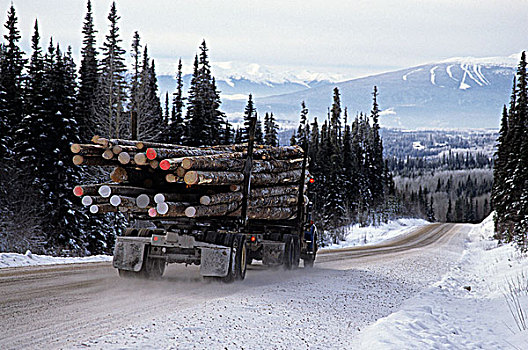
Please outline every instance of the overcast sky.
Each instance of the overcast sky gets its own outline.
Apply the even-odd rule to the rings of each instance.
[[[455,0],[412,1],[408,0],[323,0],[262,0],[258,1],[226,0],[117,0],[123,46],[129,51],[133,32],[138,30],[143,42],[148,44],[151,56],[156,59],[160,71],[169,71],[180,56],[189,65],[203,37],[207,40],[212,61],[231,61],[253,63],[290,69],[307,69],[317,72],[339,73],[356,76],[411,66],[457,56],[506,56],[528,49],[528,0]],[[13,0],[18,15],[24,49],[27,53],[34,21],[37,17],[44,47],[51,36],[63,46],[71,45],[77,57],[82,39],[81,29],[86,10],[86,0]],[[108,29],[107,15],[112,1],[92,0],[96,28],[99,32],[98,46]],[[2,21],[4,24],[10,0],[1,0]]]

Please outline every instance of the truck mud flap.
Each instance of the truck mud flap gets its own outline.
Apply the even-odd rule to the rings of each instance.
[[[142,242],[129,241],[123,240],[117,240],[114,251],[113,264],[114,267],[119,269],[138,272],[141,270],[143,263],[145,252],[146,243]]]
[[[230,267],[231,253],[231,248],[225,247],[226,248],[216,247],[202,247],[201,252],[200,273],[202,276],[217,277],[223,277],[227,276]]]
[[[274,266],[279,265],[283,263],[283,259],[284,249],[285,244],[281,242],[272,242],[266,241],[262,243],[263,248],[262,255],[262,263],[267,266]]]

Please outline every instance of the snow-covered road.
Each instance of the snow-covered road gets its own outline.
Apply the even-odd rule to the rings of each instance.
[[[443,276],[459,259],[464,247],[464,238],[469,230],[467,225],[434,224],[410,234],[373,247],[368,251],[361,247],[321,254],[312,271],[301,269],[294,271],[266,270],[259,266],[251,266],[245,282],[232,284],[205,283],[200,279],[197,267],[169,266],[163,281],[122,280],[108,263],[34,267],[0,270],[0,343],[2,348],[97,348],[252,349],[267,348],[280,349],[319,348],[334,349],[353,348],[357,337],[365,327],[398,310],[403,303]]]

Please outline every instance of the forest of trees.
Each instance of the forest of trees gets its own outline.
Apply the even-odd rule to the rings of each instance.
[[[172,97],[172,109],[163,111],[160,102],[154,61],[149,57],[147,45],[142,43],[138,31],[133,34],[131,49],[132,68],[127,67],[116,4],[112,2],[108,16],[108,31],[101,46],[97,46],[91,2],[87,0],[87,9],[82,29],[83,41],[80,64],[76,66],[69,46],[65,50],[50,38],[47,48],[43,49],[36,19],[29,56],[21,48],[17,14],[13,5],[8,9],[4,40],[0,45],[0,217],[0,251],[23,251],[27,249],[65,254],[84,254],[110,252],[116,235],[123,227],[125,218],[119,215],[87,216],[72,193],[72,188],[77,184],[94,180],[103,181],[98,171],[91,171],[72,165],[69,147],[72,143],[88,141],[94,134],[115,138],[138,138],[151,141],[164,141],[193,145],[231,143],[234,136],[231,127],[220,110],[220,96],[210,69],[207,46],[204,40],[195,58],[193,76],[187,98],[183,96],[182,65],[180,59],[177,75],[177,91]]]
[[[517,70],[517,74],[514,80],[510,103],[508,107],[504,106],[502,116],[495,161],[494,174],[494,183],[492,197],[492,202],[495,213],[495,225],[496,237],[503,242],[516,242],[523,252],[528,250],[528,83],[526,55],[523,51]]]
[[[308,120],[308,110],[303,101],[301,105],[300,122],[298,129],[291,137],[291,144],[298,144],[307,149],[310,159],[310,173],[314,180],[308,186],[309,196],[313,203],[318,225],[325,230],[334,230],[351,223],[372,224],[388,218],[389,213],[385,205],[394,193],[392,177],[383,158],[383,144],[379,132],[379,109],[377,100],[378,92],[374,86],[372,111],[367,115],[361,113],[349,119],[347,108],[342,108],[339,90],[335,87],[333,95],[333,102],[321,126],[316,117],[311,124]]]

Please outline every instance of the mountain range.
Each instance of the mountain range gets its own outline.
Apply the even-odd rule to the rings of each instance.
[[[248,94],[252,92],[259,115],[272,111],[283,128],[294,127],[298,122],[301,101],[305,101],[311,118],[317,117],[319,121],[325,119],[332,102],[333,88],[339,88],[342,105],[348,107],[349,117],[361,112],[368,113],[372,105],[372,92],[375,84],[379,90],[378,103],[382,111],[380,121],[382,126],[408,129],[423,128],[498,128],[503,105],[508,103],[519,54],[506,57],[482,58],[454,58],[442,61],[345,81],[335,81],[337,77],[308,74],[294,74],[274,76],[270,71],[265,74],[246,74],[239,72],[229,75],[224,71],[217,79],[217,84],[222,94],[222,108],[232,122],[239,123],[246,103]],[[175,84],[173,76],[163,75],[158,77],[161,94],[173,92]],[[184,81],[188,87],[191,75],[185,75]]]

